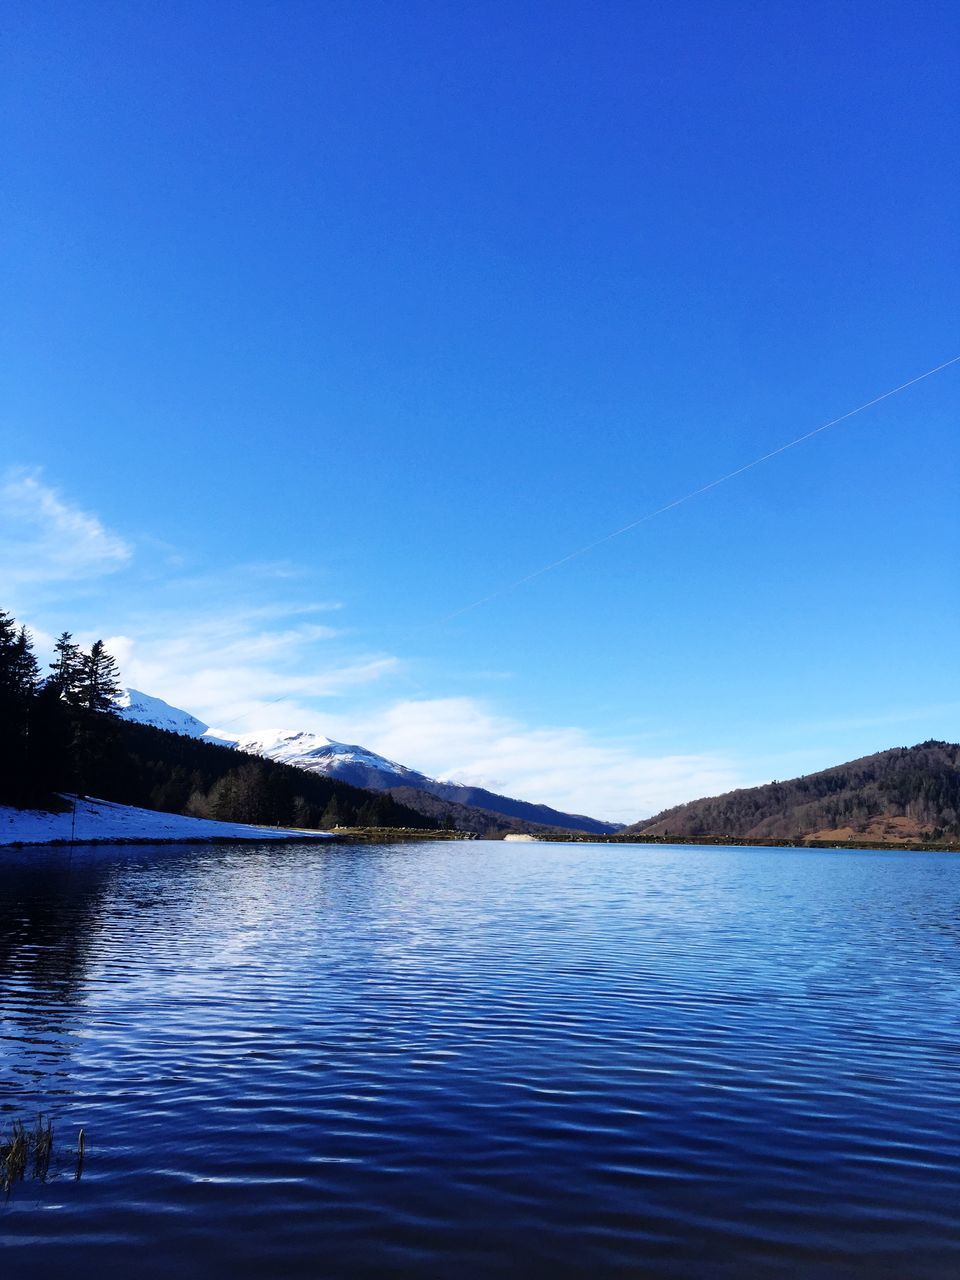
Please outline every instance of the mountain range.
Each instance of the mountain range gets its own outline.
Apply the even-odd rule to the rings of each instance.
[[[201,719],[151,696],[129,688],[124,694],[120,711],[124,718],[271,760],[384,795],[441,824],[485,835],[527,831],[542,835],[572,833],[619,838],[792,840],[800,838],[834,842],[954,841],[960,838],[960,745],[933,740],[910,747],[894,748],[798,778],[735,791],[679,805],[625,827],[503,796],[479,787],[435,779],[360,746],[344,744],[307,731],[251,734],[230,740],[213,735]]]
[[[120,701],[120,713],[123,718],[257,755],[370,790],[387,793],[418,812],[461,829],[482,832],[493,827],[503,830],[550,829],[605,835],[619,831],[619,825],[494,793],[484,788],[435,779],[357,745],[344,744],[307,731],[247,734],[231,740],[212,735],[209,726],[192,714],[135,689],[126,689]]]

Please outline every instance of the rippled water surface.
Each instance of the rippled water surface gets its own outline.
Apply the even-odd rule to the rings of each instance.
[[[960,1267],[960,860],[946,855],[487,843],[429,843],[388,847],[246,846],[0,854],[0,1123],[45,1112],[69,1143],[84,1125],[88,1142],[82,1179],[68,1163],[45,1184],[25,1182],[0,1207],[0,1267],[34,1276],[671,1276],[956,1277]]]

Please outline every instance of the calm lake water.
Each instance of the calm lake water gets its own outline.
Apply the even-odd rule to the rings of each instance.
[[[0,1264],[10,1276],[260,1277],[412,1276],[955,1277],[960,1273],[960,858],[930,854],[487,843],[429,843],[388,847],[246,846],[0,854],[0,1122],[51,1114],[60,1146],[87,1130],[86,1163],[78,1182],[69,1156],[48,1183],[23,1183],[0,1208]]]

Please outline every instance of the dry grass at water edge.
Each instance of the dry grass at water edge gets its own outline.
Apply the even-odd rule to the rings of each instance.
[[[52,1122],[40,1116],[30,1129],[19,1119],[13,1120],[8,1135],[0,1139],[0,1186],[5,1196],[9,1197],[15,1185],[30,1178],[42,1182],[47,1182],[54,1153],[54,1134]],[[79,1179],[82,1174],[85,1143],[84,1129],[80,1129],[76,1151],[75,1178]]]

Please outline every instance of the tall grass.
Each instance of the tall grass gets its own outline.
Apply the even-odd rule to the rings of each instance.
[[[32,1127],[28,1127],[21,1119],[13,1119],[8,1134],[0,1138],[0,1188],[5,1197],[9,1197],[15,1185],[30,1178],[42,1182],[47,1181],[51,1171],[51,1164],[54,1154],[54,1134],[52,1122],[41,1115]],[[82,1173],[85,1143],[83,1130],[81,1129],[77,1148],[75,1177],[79,1178]]]

